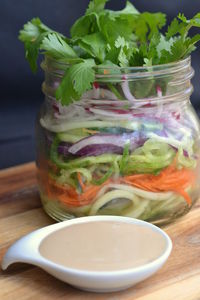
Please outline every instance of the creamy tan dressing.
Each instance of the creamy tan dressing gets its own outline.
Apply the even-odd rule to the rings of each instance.
[[[150,228],[139,225],[129,223],[112,221],[97,221],[86,223],[71,225],[55,232],[46,237],[41,244],[39,249],[42,256],[56,263],[67,267],[85,270],[96,271],[110,271],[119,270],[136,267],[150,262],[157,258],[163,253],[166,246],[166,240],[158,232]]]

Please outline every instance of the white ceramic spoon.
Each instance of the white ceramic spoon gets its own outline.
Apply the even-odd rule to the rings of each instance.
[[[80,289],[96,292],[109,292],[123,290],[149,277],[162,267],[170,254],[172,247],[172,242],[166,233],[159,228],[149,223],[139,220],[125,217],[107,216],[93,216],[89,217],[83,217],[51,225],[35,231],[25,236],[12,245],[8,250],[3,259],[2,264],[2,269],[7,270],[8,266],[14,263],[19,262],[29,263],[40,267],[55,277]],[[128,269],[112,271],[92,271],[69,268],[60,264],[58,264],[44,257],[40,251],[40,246],[46,237],[56,232],[64,228],[78,224],[89,223],[93,226],[93,222],[97,221],[102,222],[108,221],[121,223],[122,222],[130,223],[134,226],[139,225],[151,228],[159,234],[161,240],[164,240],[166,245],[164,251],[154,260],[148,263],[138,267]]]

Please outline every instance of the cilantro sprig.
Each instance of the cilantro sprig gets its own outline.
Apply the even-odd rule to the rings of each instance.
[[[67,105],[75,101],[80,99],[84,92],[91,89],[92,85],[95,80],[95,71],[101,74],[103,66],[113,68],[119,73],[119,67],[142,66],[149,66],[168,63],[180,60],[186,58],[190,53],[196,49],[196,43],[200,41],[200,34],[189,36],[190,28],[195,27],[200,28],[200,13],[196,14],[192,19],[188,20],[183,14],[179,14],[171,23],[168,27],[166,33],[160,32],[166,24],[166,15],[160,12],[156,13],[145,12],[141,13],[133,6],[131,2],[127,1],[125,8],[120,11],[114,11],[105,9],[105,5],[110,0],[91,0],[85,14],[76,21],[71,28],[70,33],[71,36],[68,38],[44,25],[39,18],[35,18],[25,24],[19,35],[19,39],[24,43],[26,59],[27,59],[33,72],[37,72],[37,60],[40,53],[62,62],[66,62],[67,66],[63,79],[56,92],[56,97],[62,104]],[[139,88],[136,87],[136,93],[140,94]],[[113,85],[109,85],[113,90]]]

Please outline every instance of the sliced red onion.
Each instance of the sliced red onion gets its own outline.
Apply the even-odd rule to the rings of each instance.
[[[141,112],[136,113],[129,109],[130,110],[116,109],[107,109],[92,107],[93,108],[88,108],[89,111],[94,114],[101,118],[111,118],[117,120],[122,120],[126,119],[127,120],[131,120],[135,121],[137,118],[139,122],[144,120],[148,122],[149,121],[156,121],[161,123],[165,123],[166,121],[166,119],[161,118],[161,117],[150,114],[140,113]]]
[[[159,98],[162,97],[162,91],[160,86],[158,86],[156,87],[157,95]]]
[[[136,104],[133,102],[135,102],[135,98],[130,91],[129,86],[129,84],[127,80],[124,80],[121,84],[122,89],[124,94],[127,100],[128,99],[132,104]]]
[[[122,154],[123,153],[123,149],[124,148],[120,147],[110,144],[101,144],[103,145],[96,144],[92,144],[94,145],[89,145],[81,149],[77,152],[76,151],[76,155],[81,156],[97,156],[106,153]]]
[[[99,82],[94,82],[93,85],[94,88],[97,89],[100,87],[98,83]]]
[[[123,148],[129,141],[130,145],[130,149],[132,150],[138,147],[139,146],[143,145],[147,138],[144,134],[145,133],[133,132],[135,133],[113,134],[98,134],[88,137],[85,138],[78,142],[74,144],[69,148],[69,152],[73,154],[75,154],[79,151],[87,146],[94,145],[105,145],[109,144],[115,146]]]
[[[118,109],[114,108],[112,109],[108,109],[107,111],[119,114],[128,114],[132,112],[131,110],[123,109]]]
[[[58,153],[63,154],[65,156],[66,156],[70,155],[69,150],[68,152],[69,148],[73,145],[71,143],[63,142],[61,142],[58,147]]]
[[[144,102],[140,103],[138,103],[136,99],[132,94],[129,87],[129,83],[126,77],[127,76],[123,76],[122,80],[123,79],[124,80],[121,84],[122,89],[125,96],[128,101],[135,107],[140,107],[144,105]]]
[[[66,142],[61,142],[58,147],[58,153],[63,154],[65,156],[71,155],[72,154],[68,152],[68,149],[74,144]],[[52,136],[48,133],[46,133],[46,142],[48,147],[51,147],[54,137]]]

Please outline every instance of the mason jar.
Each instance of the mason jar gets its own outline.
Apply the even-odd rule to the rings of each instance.
[[[41,66],[45,73],[45,80],[42,88],[45,95],[45,101],[38,116],[37,131],[37,165],[40,196],[45,212],[57,221],[79,217],[97,215],[113,215],[126,216],[140,219],[160,225],[170,222],[187,213],[199,196],[199,158],[200,146],[199,137],[200,130],[198,118],[191,104],[190,99],[192,91],[191,79],[194,73],[191,64],[190,57],[180,61],[163,65],[125,68],[117,67],[96,67],[95,72],[95,80],[90,90],[83,94],[81,99],[66,106],[62,105],[60,101],[56,100],[55,93],[69,65],[46,56]]]

